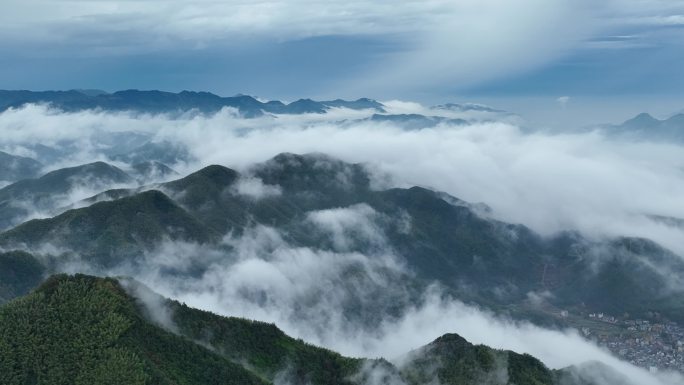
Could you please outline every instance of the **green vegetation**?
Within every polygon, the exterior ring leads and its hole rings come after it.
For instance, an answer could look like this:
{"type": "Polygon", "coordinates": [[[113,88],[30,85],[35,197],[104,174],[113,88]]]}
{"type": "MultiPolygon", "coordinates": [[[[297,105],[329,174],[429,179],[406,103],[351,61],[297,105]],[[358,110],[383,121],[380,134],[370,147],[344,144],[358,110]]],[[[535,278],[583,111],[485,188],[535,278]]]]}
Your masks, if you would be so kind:
{"type": "Polygon", "coordinates": [[[81,275],[72,276],[58,275],[50,278],[33,293],[10,303],[0,309],[0,384],[178,384],[262,384],[261,378],[286,380],[293,384],[354,384],[349,378],[358,371],[363,360],[346,358],[334,352],[313,346],[287,336],[274,325],[237,318],[227,318],[191,308],[173,301],[163,300],[172,314],[174,334],[146,318],[145,304],[129,295],[118,281],[81,275]]]}
{"type": "Polygon", "coordinates": [[[261,384],[266,383],[236,364],[184,338],[172,334],[152,325],[140,317],[131,299],[116,281],[79,275],[72,277],[61,275],[52,277],[33,293],[3,306],[0,310],[0,382],[5,385],[98,384],[198,384],[261,384]]]}
{"type": "MultiPolygon", "coordinates": [[[[51,212],[59,207],[62,203],[62,199],[81,183],[87,183],[87,188],[96,189],[114,184],[129,183],[134,180],[122,170],[103,162],[95,162],[89,164],[56,170],[35,179],[24,179],[0,189],[0,229],[4,229],[18,224],[34,211],[45,212],[51,212]]],[[[29,173],[24,177],[29,177],[29,173]]]]}
{"type": "Polygon", "coordinates": [[[327,384],[352,385],[378,384],[377,379],[388,385],[425,385],[434,383],[467,385],[496,384],[562,385],[593,384],[576,368],[552,372],[534,357],[472,344],[455,334],[446,335],[400,359],[402,366],[398,368],[386,361],[350,358],[287,336],[274,325],[238,318],[228,318],[191,308],[152,293],[140,295],[141,284],[128,280],[123,284],[113,278],[99,278],[78,274],[52,276],[32,293],[0,307],[0,383],[4,385],[103,384],[164,385],[258,384],[277,383],[321,385],[327,384]],[[161,325],[158,317],[160,312],[169,315],[161,325]],[[135,298],[129,292],[139,293],[135,298]]]}
{"type": "Polygon", "coordinates": [[[0,201],[4,201],[10,199],[25,199],[29,197],[34,200],[46,199],[52,194],[65,194],[77,183],[85,180],[94,185],[104,185],[116,183],[127,183],[132,181],[131,177],[123,171],[113,166],[103,162],[96,162],[88,164],[56,170],[48,173],[36,179],[25,179],[0,189],[0,201]]]}
{"type": "Polygon", "coordinates": [[[125,257],[133,258],[163,239],[182,240],[204,243],[217,239],[218,235],[194,218],[161,192],[154,190],[149,190],[130,197],[108,202],[100,202],[86,208],[71,210],[51,219],[29,221],[0,235],[0,245],[37,245],[48,243],[74,251],[92,262],[110,266],[125,257]]]}
{"type": "Polygon", "coordinates": [[[487,385],[512,384],[542,385],[554,383],[553,373],[538,360],[531,356],[518,354],[510,351],[495,350],[482,345],[472,345],[460,336],[453,334],[448,334],[443,336],[426,346],[408,354],[406,363],[401,370],[409,385],[429,384],[437,382],[444,385],[477,384],[487,385]]]}
{"type": "Polygon", "coordinates": [[[300,340],[293,339],[285,334],[274,325],[260,322],[237,318],[224,318],[211,313],[193,309],[170,300],[167,304],[173,313],[173,321],[179,332],[192,339],[207,344],[217,351],[236,362],[243,362],[250,368],[266,378],[273,380],[278,376],[282,380],[286,380],[292,383],[318,385],[351,384],[349,378],[359,370],[363,360],[347,358],[328,350],[310,345],[300,340]]]}
{"type": "Polygon", "coordinates": [[[238,173],[225,167],[213,165],[204,168],[183,178],[163,185],[165,190],[169,191],[176,200],[187,210],[206,224],[217,231],[223,233],[231,229],[244,226],[247,222],[248,212],[248,207],[243,207],[239,201],[228,199],[230,186],[238,179],[238,173]]]}

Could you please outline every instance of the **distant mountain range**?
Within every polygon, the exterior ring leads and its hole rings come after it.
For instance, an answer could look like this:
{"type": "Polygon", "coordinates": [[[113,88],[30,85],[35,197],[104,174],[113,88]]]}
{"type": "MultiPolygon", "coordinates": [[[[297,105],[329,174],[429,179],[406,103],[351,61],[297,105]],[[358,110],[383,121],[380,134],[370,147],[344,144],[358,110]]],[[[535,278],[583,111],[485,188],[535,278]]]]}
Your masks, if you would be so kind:
{"type": "Polygon", "coordinates": [[[481,104],[467,103],[461,104],[449,103],[432,107],[433,115],[390,113],[385,105],[375,100],[364,98],[351,101],[339,99],[324,101],[317,101],[309,99],[300,99],[290,103],[284,103],[280,101],[262,101],[252,96],[242,95],[223,97],[207,92],[198,92],[184,91],[177,93],[158,91],[125,90],[112,93],[94,90],[49,91],[37,92],[0,90],[0,112],[13,108],[17,108],[30,104],[47,104],[57,109],[67,112],[90,110],[115,111],[127,111],[154,114],[158,113],[179,114],[194,110],[204,113],[215,113],[225,107],[236,108],[244,118],[258,117],[267,114],[302,114],[307,113],[322,114],[333,108],[345,108],[355,110],[368,110],[374,113],[370,120],[376,122],[391,122],[410,129],[433,127],[439,123],[462,124],[468,121],[458,118],[449,118],[448,115],[470,113],[482,115],[485,120],[494,117],[510,117],[514,115],[505,111],[495,109],[481,104]]]}
{"type": "Polygon", "coordinates": [[[149,113],[172,113],[188,111],[193,109],[207,113],[216,112],[225,107],[232,107],[238,109],[243,116],[248,117],[260,116],[264,113],[286,114],[323,113],[334,107],[342,107],[352,109],[371,109],[384,113],[383,105],[376,101],[364,98],[353,101],[347,101],[339,99],[328,101],[314,101],[310,99],[301,99],[288,104],[278,101],[271,101],[263,102],[251,96],[241,95],[230,97],[221,97],[211,93],[184,91],[177,93],[157,91],[150,91],[128,90],[111,93],[73,90],[69,91],[45,91],[41,92],[0,90],[0,112],[10,108],[16,108],[30,103],[43,104],[49,104],[56,108],[69,112],[93,109],[99,109],[107,111],[135,111],[149,113]]]}
{"type": "Polygon", "coordinates": [[[159,296],[137,282],[126,279],[97,278],[84,275],[58,275],[50,278],[31,294],[0,307],[0,384],[9,385],[74,383],[79,384],[125,384],[129,385],[164,384],[209,385],[213,384],[260,385],[272,384],[311,385],[426,385],[438,383],[447,385],[514,384],[547,385],[603,385],[585,376],[580,368],[550,370],[534,357],[472,344],[455,334],[444,335],[428,345],[407,354],[395,365],[383,359],[348,358],[331,351],[313,346],[287,336],[274,325],[242,319],[221,317],[211,313],[197,310],[159,296]]]}
{"type": "Polygon", "coordinates": [[[655,140],[684,142],[684,114],[677,114],[662,120],[657,119],[647,113],[641,113],[635,117],[626,121],[619,125],[609,126],[607,129],[609,133],[633,138],[655,140]]]}
{"type": "Polygon", "coordinates": [[[468,121],[463,119],[454,119],[438,116],[427,116],[419,114],[373,114],[369,120],[378,123],[390,123],[406,129],[422,129],[436,126],[439,124],[464,125],[468,124],[468,121]]]}
{"type": "MultiPolygon", "coordinates": [[[[370,110],[374,114],[365,120],[377,123],[390,123],[406,129],[420,129],[433,127],[439,124],[460,125],[470,123],[470,119],[458,117],[454,118],[448,115],[468,113],[483,114],[478,120],[485,121],[515,117],[514,114],[484,105],[471,103],[447,103],[429,108],[430,113],[423,114],[413,113],[390,113],[386,106],[375,100],[364,98],[351,101],[339,99],[324,101],[317,101],[309,99],[300,99],[290,103],[278,101],[263,101],[248,95],[240,95],[224,97],[207,92],[184,91],[177,93],[158,91],[127,90],[110,93],[98,90],[40,91],[12,90],[0,90],[0,112],[30,104],[47,104],[57,109],[67,112],[90,110],[115,111],[126,111],[157,114],[155,113],[180,114],[193,110],[205,113],[215,113],[226,107],[236,108],[244,118],[258,117],[267,114],[302,114],[307,113],[322,114],[333,108],[345,108],[355,110],[370,110]]],[[[662,121],[646,113],[643,113],[621,124],[603,126],[610,134],[644,139],[684,141],[684,114],[680,113],[662,121]]],[[[0,166],[0,181],[14,179],[2,176],[12,172],[8,166],[0,166]]],[[[157,159],[166,163],[173,163],[168,159],[157,159]]],[[[0,160],[7,155],[0,154],[0,160]]]]}

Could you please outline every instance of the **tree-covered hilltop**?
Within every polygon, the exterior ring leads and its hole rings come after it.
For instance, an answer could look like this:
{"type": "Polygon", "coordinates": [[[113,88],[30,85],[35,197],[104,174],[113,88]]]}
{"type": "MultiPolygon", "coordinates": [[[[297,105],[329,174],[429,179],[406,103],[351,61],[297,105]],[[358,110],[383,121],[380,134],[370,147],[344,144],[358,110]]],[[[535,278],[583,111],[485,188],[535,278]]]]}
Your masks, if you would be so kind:
{"type": "Polygon", "coordinates": [[[148,304],[130,295],[132,282],[121,284],[117,279],[79,275],[53,275],[32,293],[0,307],[0,383],[4,385],[90,384],[184,384],[188,385],[227,384],[264,384],[277,380],[292,384],[354,384],[353,376],[359,371],[364,360],[344,357],[337,353],[310,345],[286,335],[273,325],[239,318],[225,318],[161,298],[159,305],[171,314],[168,324],[164,326],[152,320],[156,314],[150,314],[148,304]]]}
{"type": "Polygon", "coordinates": [[[511,384],[552,385],[556,383],[556,374],[534,357],[509,351],[496,350],[483,345],[474,345],[455,334],[444,335],[426,346],[418,349],[397,360],[398,367],[383,359],[369,360],[347,358],[331,351],[312,346],[287,336],[275,326],[242,319],[220,317],[208,312],[202,312],[171,301],[167,304],[172,311],[174,325],[180,333],[208,344],[216,350],[236,360],[244,362],[259,373],[269,379],[280,378],[291,384],[372,384],[370,378],[381,379],[380,384],[395,385],[424,385],[431,384],[454,385],[485,384],[500,385],[511,384]],[[281,368],[288,368],[284,373],[281,368]]]}
{"type": "Polygon", "coordinates": [[[101,384],[160,385],[262,384],[319,385],[429,385],[437,380],[446,385],[514,384],[555,385],[589,384],[579,372],[551,371],[533,357],[471,344],[455,334],[446,335],[398,360],[398,367],[382,359],[349,358],[332,351],[314,346],[288,336],[272,324],[237,318],[223,317],[163,298],[135,281],[93,277],[80,274],[72,276],[62,274],[51,277],[32,293],[0,306],[0,380],[3,385],[101,384]]]}
{"type": "Polygon", "coordinates": [[[53,218],[42,220],[32,220],[4,233],[0,234],[0,245],[9,246],[23,245],[36,247],[45,244],[79,253],[85,260],[96,265],[110,266],[127,258],[131,260],[153,247],[162,239],[183,240],[201,243],[209,242],[219,237],[216,234],[162,193],[155,190],[149,190],[132,196],[113,201],[95,203],[91,206],[79,209],[70,210],[53,218]]]}
{"type": "MultiPolygon", "coordinates": [[[[310,345],[287,336],[274,325],[245,319],[220,317],[211,313],[189,308],[183,304],[159,298],[157,311],[169,311],[169,324],[163,326],[151,319],[159,314],[150,314],[149,304],[128,293],[140,290],[130,288],[137,283],[128,282],[123,285],[116,279],[79,275],[54,275],[32,293],[0,307],[0,383],[4,385],[45,384],[184,384],[188,385],[227,384],[264,384],[275,380],[292,384],[355,384],[354,375],[359,372],[364,360],[344,357],[337,353],[310,345]]],[[[147,294],[147,300],[158,301],[147,294]]]]}
{"type": "Polygon", "coordinates": [[[116,280],[77,275],[73,277],[60,275],[52,277],[31,294],[0,307],[0,383],[7,385],[98,384],[185,384],[189,385],[224,384],[266,384],[264,380],[224,357],[187,339],[154,326],[143,318],[133,302],[116,280]]]}
{"type": "Polygon", "coordinates": [[[0,229],[5,229],[17,225],[36,212],[46,214],[54,214],[61,206],[69,204],[68,197],[74,190],[97,191],[111,188],[117,185],[128,184],[134,182],[133,178],[119,168],[103,162],[95,162],[78,166],[59,169],[47,173],[37,178],[29,179],[34,175],[28,174],[20,180],[0,189],[0,229]]]}
{"type": "Polygon", "coordinates": [[[405,362],[402,368],[402,373],[410,385],[437,383],[444,385],[458,385],[466,383],[475,383],[484,385],[513,384],[540,385],[550,385],[555,383],[554,374],[542,363],[532,356],[509,351],[495,350],[483,345],[473,345],[461,337],[455,334],[446,334],[426,346],[411,352],[404,358],[405,362]]]}

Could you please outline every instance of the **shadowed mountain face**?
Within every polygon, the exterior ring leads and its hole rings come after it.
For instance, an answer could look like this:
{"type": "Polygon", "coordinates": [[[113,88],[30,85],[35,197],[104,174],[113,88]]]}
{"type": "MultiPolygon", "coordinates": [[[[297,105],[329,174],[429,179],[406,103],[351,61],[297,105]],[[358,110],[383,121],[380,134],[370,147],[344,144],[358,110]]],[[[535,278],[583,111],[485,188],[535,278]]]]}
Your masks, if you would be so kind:
{"type": "Polygon", "coordinates": [[[353,109],[372,109],[383,112],[383,105],[370,99],[361,99],[354,101],[337,100],[320,102],[307,99],[303,99],[287,104],[275,101],[269,102],[262,102],[250,96],[242,95],[231,97],[222,97],[206,92],[195,92],[185,91],[178,93],[173,93],[158,91],[145,91],[133,90],[119,91],[111,94],[103,93],[91,93],[72,90],[73,91],[52,91],[42,92],[20,91],[0,91],[0,112],[10,108],[16,108],[29,103],[49,104],[64,111],[72,112],[93,109],[100,109],[108,111],[132,111],[146,113],[180,113],[192,110],[197,110],[204,113],[214,113],[225,107],[237,108],[244,117],[254,117],[267,113],[290,114],[313,113],[323,113],[333,107],[343,107],[353,109]]]}
{"type": "Polygon", "coordinates": [[[46,268],[44,267],[42,263],[33,256],[27,253],[18,251],[0,253],[0,304],[4,303],[19,296],[23,296],[36,287],[43,281],[46,268]]]}
{"type": "Polygon", "coordinates": [[[373,122],[386,123],[390,123],[408,130],[416,130],[434,127],[440,124],[459,125],[467,124],[467,121],[462,119],[452,119],[436,116],[426,116],[418,114],[400,114],[396,115],[380,114],[374,114],[369,120],[373,122]]]}
{"type": "Polygon", "coordinates": [[[10,238],[12,244],[37,245],[48,244],[59,249],[70,250],[98,265],[109,266],[126,261],[132,262],[141,253],[165,239],[204,243],[217,239],[217,234],[190,215],[161,192],[152,190],[110,202],[101,202],[85,208],[72,210],[50,219],[29,221],[0,235],[0,243],[6,244],[10,238]]]}
{"type": "MultiPolygon", "coordinates": [[[[48,165],[63,163],[72,163],[74,154],[82,154],[85,148],[97,149],[98,153],[110,160],[115,162],[124,163],[129,167],[149,163],[161,163],[170,165],[192,161],[193,157],[186,146],[178,143],[161,140],[156,140],[149,134],[129,131],[111,132],[86,132],[79,138],[66,138],[55,143],[43,144],[24,142],[17,144],[18,148],[32,153],[37,161],[27,160],[32,164],[31,169],[21,168],[26,174],[18,175],[16,179],[6,179],[12,181],[37,177],[38,172],[43,169],[43,164],[48,165]]],[[[16,174],[14,165],[25,163],[27,158],[20,158],[21,162],[17,164],[16,157],[12,156],[15,161],[8,161],[0,164],[0,173],[11,171],[12,175],[16,174]]],[[[0,151],[0,161],[4,157],[0,151]]]]}
{"type": "Polygon", "coordinates": [[[7,385],[76,383],[81,384],[119,383],[126,384],[273,384],[420,385],[434,384],[436,379],[443,384],[556,384],[556,378],[565,378],[563,385],[580,384],[564,371],[552,372],[532,356],[472,345],[457,335],[446,335],[426,346],[410,353],[396,366],[384,360],[348,358],[331,351],[313,346],[287,336],[274,325],[237,318],[225,318],[164,299],[135,281],[77,275],[73,276],[59,275],[50,278],[31,294],[0,307],[0,382],[7,385]]]}
{"type": "Polygon", "coordinates": [[[161,142],[147,142],[128,151],[110,156],[111,160],[127,163],[134,166],[151,162],[166,164],[174,164],[192,159],[186,147],[178,144],[163,141],[161,142]]]}
{"type": "Polygon", "coordinates": [[[25,179],[0,189],[0,229],[5,229],[18,223],[35,213],[42,215],[53,213],[58,208],[73,203],[70,195],[82,200],[88,194],[119,185],[130,185],[135,182],[126,172],[103,162],[96,162],[80,166],[61,169],[50,172],[36,179],[25,179]]]}
{"type": "MultiPolygon", "coordinates": [[[[383,282],[363,286],[372,275],[352,263],[339,273],[358,280],[348,280],[350,290],[356,285],[365,287],[372,300],[362,306],[352,294],[342,306],[352,314],[381,309],[391,314],[414,302],[427,283],[438,282],[457,298],[517,316],[533,317],[540,311],[529,303],[530,293],[544,293],[551,306],[637,314],[655,310],[672,319],[681,320],[684,298],[673,282],[684,280],[684,265],[679,257],[644,239],[620,239],[601,242],[589,241],[576,234],[562,234],[550,239],[540,237],[524,226],[504,223],[481,216],[481,209],[444,194],[417,187],[406,189],[373,189],[371,176],[363,165],[346,163],[318,154],[306,155],[282,154],[242,174],[221,166],[210,166],[181,179],[156,186],[160,191],[114,190],[99,195],[90,202],[107,201],[64,213],[54,218],[28,222],[0,235],[0,247],[39,249],[45,244],[99,266],[113,267],[146,262],[143,256],[168,241],[190,242],[217,250],[218,257],[190,254],[183,257],[195,267],[191,270],[172,273],[193,275],[206,273],[216,263],[228,264],[239,258],[243,246],[238,240],[262,229],[278,234],[278,241],[290,246],[330,253],[360,253],[379,263],[392,254],[403,268],[377,267],[383,282]],[[398,285],[406,290],[398,298],[382,289],[386,285],[398,285]]],[[[57,265],[61,257],[51,255],[57,265]]],[[[277,253],[277,247],[267,253],[277,253]]]]}
{"type": "Polygon", "coordinates": [[[1,193],[3,198],[19,198],[25,194],[44,195],[49,195],[66,191],[73,186],[74,179],[86,179],[83,183],[91,182],[96,183],[123,183],[130,182],[131,178],[126,173],[115,167],[102,162],[96,162],[80,166],[61,169],[48,173],[37,179],[24,180],[3,188],[1,193]]]}
{"type": "Polygon", "coordinates": [[[38,175],[43,166],[41,163],[31,158],[16,156],[0,151],[0,181],[13,182],[18,180],[32,178],[38,175]]]}
{"type": "Polygon", "coordinates": [[[131,164],[132,174],[137,180],[141,184],[152,181],[165,181],[179,176],[178,173],[163,163],[156,161],[144,161],[140,163],[131,164]]]}

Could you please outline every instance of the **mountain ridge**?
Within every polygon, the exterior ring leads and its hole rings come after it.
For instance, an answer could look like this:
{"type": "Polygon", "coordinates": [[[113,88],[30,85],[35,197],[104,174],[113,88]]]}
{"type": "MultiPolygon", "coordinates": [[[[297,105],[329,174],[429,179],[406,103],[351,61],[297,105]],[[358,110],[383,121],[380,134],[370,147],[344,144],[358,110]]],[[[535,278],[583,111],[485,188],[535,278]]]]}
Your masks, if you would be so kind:
{"type": "Polygon", "coordinates": [[[114,166],[104,162],[99,161],[82,165],[54,170],[36,178],[23,179],[6,186],[0,189],[0,229],[6,229],[11,226],[18,225],[17,221],[30,215],[32,211],[50,213],[59,208],[62,204],[61,200],[71,193],[74,189],[100,189],[110,187],[114,185],[124,185],[133,183],[134,179],[124,171],[114,166]]]}
{"type": "Polygon", "coordinates": [[[70,211],[50,219],[32,221],[0,234],[0,244],[7,248],[21,248],[33,242],[59,245],[85,257],[107,262],[111,266],[138,259],[165,239],[182,239],[223,249],[222,236],[238,237],[257,226],[267,226],[281,233],[284,241],[292,245],[331,252],[357,252],[372,256],[385,251],[387,245],[421,280],[441,282],[462,300],[507,312],[513,302],[532,315],[538,311],[526,306],[529,293],[548,291],[556,295],[548,301],[556,307],[602,310],[618,314],[657,311],[674,318],[684,306],[676,291],[664,293],[661,288],[670,286],[664,280],[684,276],[684,267],[677,257],[648,240],[620,239],[596,244],[569,232],[547,240],[524,226],[500,222],[481,216],[478,210],[456,199],[445,199],[445,194],[422,188],[374,190],[363,165],[350,164],[318,154],[301,155],[281,154],[243,174],[222,166],[209,166],[178,180],[138,189],[108,191],[90,200],[88,206],[70,211]],[[367,217],[385,240],[381,241],[352,229],[348,230],[351,243],[343,245],[312,220],[312,213],[341,209],[367,217]],[[259,189],[271,191],[270,195],[255,197],[239,192],[242,181],[254,182],[259,189]],[[662,276],[654,266],[665,268],[670,272],[669,278],[662,276]],[[172,211],[166,214],[155,208],[155,201],[172,211]],[[597,301],[595,292],[607,294],[597,301]]]}
{"type": "Polygon", "coordinates": [[[680,142],[684,140],[684,113],[675,114],[665,119],[658,119],[647,113],[642,113],[618,125],[609,126],[609,132],[620,135],[635,136],[639,138],[661,140],[672,140],[680,142]]]}
{"type": "Polygon", "coordinates": [[[0,181],[14,182],[21,179],[31,178],[37,176],[44,166],[42,163],[32,158],[15,155],[2,151],[0,151],[0,181]]]}
{"type": "Polygon", "coordinates": [[[35,92],[23,90],[18,91],[0,90],[0,112],[12,108],[17,108],[30,103],[44,103],[65,111],[72,112],[97,109],[113,111],[133,111],[155,113],[170,113],[186,111],[196,109],[204,113],[214,113],[225,107],[237,108],[244,117],[253,117],[260,116],[265,113],[284,114],[323,113],[331,108],[341,107],[353,109],[372,109],[380,112],[384,112],[384,106],[379,102],[365,98],[361,98],[354,101],[347,101],[339,99],[330,101],[314,101],[310,99],[301,99],[287,104],[277,101],[263,102],[251,96],[245,95],[240,95],[229,97],[223,97],[207,92],[183,91],[176,93],[153,90],[146,91],[132,89],[109,93],[85,93],[74,90],[68,91],[43,91],[35,92]]]}
{"type": "Polygon", "coordinates": [[[482,378],[498,378],[493,365],[497,357],[508,357],[507,384],[555,385],[564,371],[552,371],[532,356],[495,350],[482,345],[474,346],[455,334],[446,335],[411,353],[409,360],[397,367],[385,360],[349,358],[287,336],[274,325],[244,319],[225,317],[190,308],[184,304],[163,298],[154,293],[141,294],[140,290],[149,290],[137,282],[123,279],[101,278],[79,274],[71,276],[62,274],[50,277],[31,293],[0,307],[0,370],[0,380],[7,385],[33,383],[38,385],[59,384],[71,381],[76,384],[123,383],[134,385],[157,384],[276,384],[286,382],[293,385],[374,385],[378,384],[397,385],[428,385],[439,379],[443,384],[481,385],[482,378]],[[166,326],[153,319],[165,313],[166,326]],[[470,365],[479,362],[475,368],[470,365]]]}

